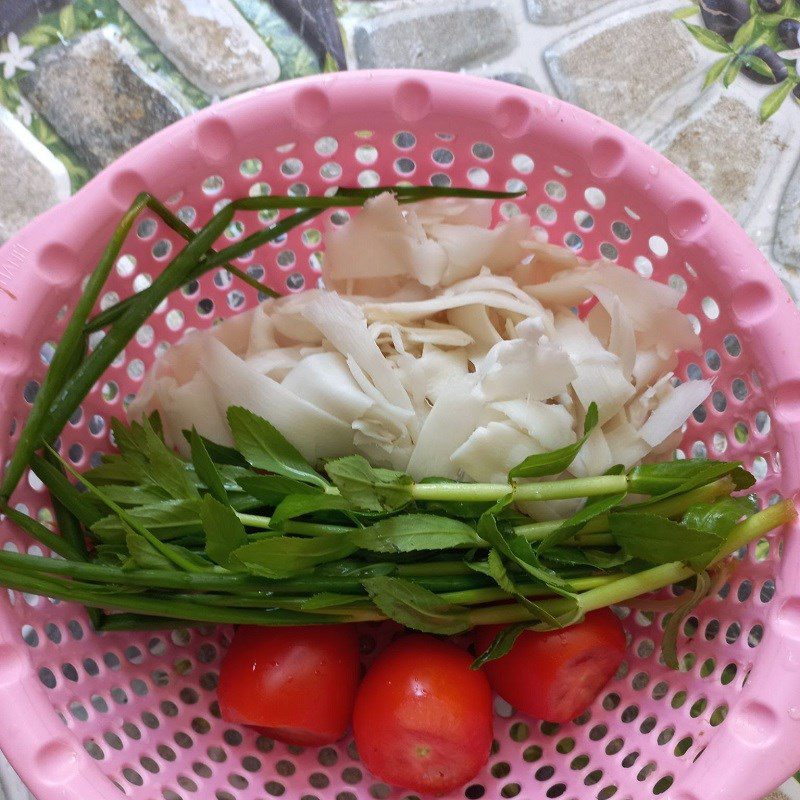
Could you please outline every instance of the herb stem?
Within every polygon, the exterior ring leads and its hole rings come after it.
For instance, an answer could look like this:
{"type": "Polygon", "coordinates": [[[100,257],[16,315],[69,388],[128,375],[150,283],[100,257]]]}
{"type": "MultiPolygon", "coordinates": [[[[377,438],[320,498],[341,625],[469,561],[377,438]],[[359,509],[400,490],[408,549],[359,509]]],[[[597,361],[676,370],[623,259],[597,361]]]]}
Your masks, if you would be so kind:
{"type": "Polygon", "coordinates": [[[550,500],[591,497],[627,491],[628,480],[626,475],[606,475],[595,477],[554,481],[506,484],[464,483],[416,483],[409,487],[411,495],[415,500],[454,502],[462,501],[487,502],[498,500],[512,493],[514,501],[539,500],[550,500]]]}
{"type": "MultiPolygon", "coordinates": [[[[693,505],[700,503],[709,503],[723,496],[730,494],[734,487],[730,478],[727,476],[682,494],[673,496],[660,501],[656,500],[647,506],[647,512],[667,517],[681,516],[693,505]]],[[[531,541],[540,541],[563,525],[561,520],[554,521],[537,522],[516,526],[513,531],[531,541]]],[[[586,545],[586,534],[602,533],[609,530],[609,514],[603,514],[592,519],[581,529],[576,538],[586,545]]],[[[591,544],[597,544],[604,540],[613,544],[613,540],[592,539],[591,544]]],[[[621,506],[614,511],[622,514],[625,510],[625,506],[621,506]]]]}
{"type": "MultiPolygon", "coordinates": [[[[578,609],[582,613],[621,603],[638,596],[661,589],[692,577],[697,572],[684,562],[670,562],[620,578],[608,584],[576,594],[578,609]]],[[[797,518],[797,511],[791,501],[785,500],[761,511],[741,522],[732,529],[724,549],[709,566],[716,564],[754,539],[797,518]]],[[[533,615],[521,605],[504,605],[472,610],[469,615],[470,625],[521,622],[533,619],[533,615]]],[[[541,606],[554,617],[570,610],[571,600],[554,599],[542,601],[541,606]]]]}

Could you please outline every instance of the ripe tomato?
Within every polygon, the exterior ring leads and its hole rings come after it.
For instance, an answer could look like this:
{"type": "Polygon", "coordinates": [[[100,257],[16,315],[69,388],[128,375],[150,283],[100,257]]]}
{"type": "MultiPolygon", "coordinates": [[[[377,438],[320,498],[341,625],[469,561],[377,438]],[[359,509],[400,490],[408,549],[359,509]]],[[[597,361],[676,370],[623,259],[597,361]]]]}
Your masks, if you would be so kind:
{"type": "Polygon", "coordinates": [[[221,714],[225,720],[262,728],[269,737],[292,744],[319,745],[331,743],[341,738],[349,727],[360,671],[358,635],[353,625],[331,625],[308,627],[239,627],[221,664],[218,693],[221,714]]]}
{"type": "Polygon", "coordinates": [[[470,655],[452,644],[427,635],[413,634],[397,639],[376,660],[366,674],[357,695],[353,718],[353,728],[358,751],[367,768],[383,781],[420,793],[444,794],[461,786],[473,778],[488,759],[492,738],[492,694],[483,672],[470,670],[470,655]]]}
{"type": "MultiPolygon", "coordinates": [[[[494,690],[517,710],[550,722],[566,722],[581,714],[615,673],[625,655],[626,639],[620,623],[610,610],[604,609],[588,613],[583,622],[561,630],[546,632],[525,631],[519,636],[510,652],[501,658],[487,662],[483,667],[494,690]]],[[[503,625],[480,627],[476,633],[476,647],[478,652],[486,651],[503,625]]]]}

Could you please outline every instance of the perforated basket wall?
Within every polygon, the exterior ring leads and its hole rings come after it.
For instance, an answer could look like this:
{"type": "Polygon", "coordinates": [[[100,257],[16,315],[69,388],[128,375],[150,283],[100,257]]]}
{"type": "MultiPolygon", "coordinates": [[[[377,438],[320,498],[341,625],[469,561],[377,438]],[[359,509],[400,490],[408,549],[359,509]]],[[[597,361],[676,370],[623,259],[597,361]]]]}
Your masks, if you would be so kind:
{"type": "MultiPolygon", "coordinates": [[[[332,186],[399,181],[528,189],[526,198],[497,206],[498,216],[529,212],[554,243],[565,243],[587,257],[604,256],[678,288],[703,340],[704,353],[683,363],[685,374],[715,378],[714,396],[690,420],[683,447],[685,455],[739,458],[757,474],[762,502],[793,493],[798,483],[800,406],[800,323],[778,280],[745,235],[714,201],[665,159],[605,122],[568,105],[518,88],[462,76],[407,72],[342,74],[289,83],[224,102],[161,133],[120,160],[65,205],[48,213],[0,251],[0,456],[6,461],[83,276],[95,265],[105,240],[137,192],[146,189],[165,199],[190,224],[202,223],[223,200],[247,194],[320,192],[332,186]]],[[[624,621],[632,641],[624,669],[588,712],[571,725],[540,724],[498,702],[493,753],[485,770],[457,796],[619,800],[663,795],[677,800],[751,800],[764,794],[800,765],[800,560],[797,538],[776,535],[743,552],[734,577],[687,622],[679,645],[686,671],[674,673],[658,662],[662,617],[632,612],[624,621]]],[[[406,796],[378,782],[363,769],[349,741],[319,750],[287,747],[221,721],[215,697],[217,670],[231,630],[225,628],[97,636],[91,631],[81,608],[4,590],[0,599],[0,745],[41,800],[131,797],[152,800],[251,800],[281,796],[295,800],[358,800],[406,796]]],[[[80,469],[109,448],[107,418],[120,414],[153,357],[191,327],[204,327],[257,302],[254,292],[219,271],[177,292],[139,332],[63,432],[62,451],[80,469]]],[[[317,285],[324,243],[322,217],[246,258],[240,264],[284,292],[317,285]]],[[[115,267],[103,305],[145,287],[181,243],[154,218],[144,215],[115,267]]],[[[52,520],[46,492],[28,475],[14,502],[46,523],[52,520]]],[[[0,542],[6,549],[40,552],[5,520],[0,527],[0,542]]],[[[226,233],[234,240],[271,221],[269,215],[249,213],[226,233]]],[[[363,629],[364,656],[375,648],[375,631],[363,629]]],[[[331,221],[341,224],[348,216],[340,210],[331,221]]]]}

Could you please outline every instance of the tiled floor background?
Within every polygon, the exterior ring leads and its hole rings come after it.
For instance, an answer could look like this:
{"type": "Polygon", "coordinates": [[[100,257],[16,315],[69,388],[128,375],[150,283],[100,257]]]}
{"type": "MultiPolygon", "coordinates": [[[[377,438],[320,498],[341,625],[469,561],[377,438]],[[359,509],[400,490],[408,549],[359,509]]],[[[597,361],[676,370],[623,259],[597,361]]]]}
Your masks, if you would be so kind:
{"type": "MultiPolygon", "coordinates": [[[[691,0],[582,0],[335,0],[236,0],[8,0],[0,0],[0,244],[35,215],[62,199],[136,142],[194,109],[249,88],[326,69],[412,66],[432,69],[463,70],[528,86],[575,102],[646,139],[706,186],[739,220],[766,255],[794,297],[800,297],[800,105],[790,96],[766,124],[759,123],[759,106],[772,90],[739,76],[727,90],[719,84],[702,92],[705,73],[720,55],[700,45],[672,15],[691,0]],[[342,47],[335,13],[346,37],[342,47]]],[[[0,800],[26,800],[27,792],[0,755],[0,800]]],[[[768,800],[800,800],[800,784],[790,783],[768,800]]],[[[799,0],[785,0],[784,12],[800,11],[799,0]]]]}

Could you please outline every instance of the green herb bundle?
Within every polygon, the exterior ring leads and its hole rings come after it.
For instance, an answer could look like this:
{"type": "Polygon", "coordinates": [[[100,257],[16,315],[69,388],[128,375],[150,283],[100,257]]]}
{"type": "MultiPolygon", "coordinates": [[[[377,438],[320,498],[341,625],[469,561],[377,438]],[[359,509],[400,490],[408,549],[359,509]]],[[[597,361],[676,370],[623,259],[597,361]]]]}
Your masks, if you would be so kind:
{"type": "MultiPolygon", "coordinates": [[[[316,470],[269,422],[240,407],[230,407],[227,418],[237,447],[222,447],[187,430],[192,459],[183,460],[163,443],[157,416],[126,426],[115,420],[112,431],[120,452],[81,476],[49,450],[50,459],[35,457],[31,466],[91,545],[89,557],[18,511],[8,510],[11,519],[63,556],[61,560],[0,551],[0,581],[11,588],[72,600],[114,612],[100,621],[101,629],[158,628],[195,621],[276,625],[374,621],[389,618],[416,630],[452,635],[480,624],[513,623],[482,659],[499,656],[523,628],[551,629],[573,623],[587,612],[681,582],[697,580],[697,591],[676,601],[673,617],[686,615],[714,585],[711,577],[724,557],[793,517],[794,507],[786,501],[760,511],[751,496],[731,497],[733,490],[748,488],[754,480],[738,463],[689,460],[645,465],[592,478],[553,480],[573,459],[577,446],[530,457],[513,469],[507,483],[477,484],[430,478],[418,483],[402,472],[374,467],[359,455],[335,459],[316,470]],[[515,500],[585,498],[587,504],[569,519],[534,523],[514,510],[515,500]],[[67,479],[60,465],[85,491],[67,479]]],[[[664,648],[671,664],[675,657],[674,635],[664,648]]]]}
{"type": "MultiPolygon", "coordinates": [[[[12,589],[85,603],[97,628],[108,630],[159,628],[203,622],[285,625],[394,620],[413,629],[451,635],[489,622],[510,624],[478,662],[505,653],[521,629],[554,629],[578,621],[585,613],[676,584],[694,583],[694,590],[677,596],[663,649],[668,663],[677,664],[675,640],[680,621],[710,590],[723,558],[795,517],[794,505],[787,500],[759,511],[754,497],[731,495],[755,482],[739,463],[685,460],[614,469],[602,476],[578,479],[552,479],[566,470],[597,423],[597,408],[590,405],[580,441],[554,452],[530,456],[510,471],[506,482],[495,484],[464,483],[433,477],[417,482],[404,473],[373,466],[358,455],[312,465],[267,421],[238,406],[227,409],[235,448],[224,447],[186,430],[191,459],[183,459],[165,445],[157,416],[127,426],[115,420],[111,428],[120,453],[106,456],[101,465],[79,476],[49,445],[99,377],[167,293],[334,205],[359,205],[379,190],[346,190],[327,198],[301,198],[305,209],[217,253],[211,247],[239,209],[295,207],[298,198],[250,198],[227,205],[197,234],[186,228],[152,197],[141,196],[124,219],[75,308],[0,486],[4,514],[61,557],[51,558],[0,551],[0,583],[12,589]],[[90,319],[90,315],[129,229],[142,208],[149,207],[190,242],[147,289],[90,319]],[[30,467],[51,492],[61,536],[6,503],[25,468],[30,467]],[[586,503],[569,519],[536,523],[516,511],[516,502],[585,497],[586,503]],[[86,353],[85,334],[102,327],[108,330],[96,348],[86,353]]],[[[393,187],[401,202],[442,195],[505,196],[499,193],[393,187]]]]}

